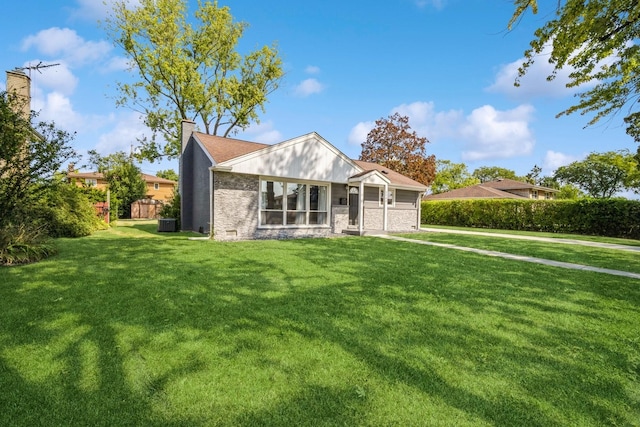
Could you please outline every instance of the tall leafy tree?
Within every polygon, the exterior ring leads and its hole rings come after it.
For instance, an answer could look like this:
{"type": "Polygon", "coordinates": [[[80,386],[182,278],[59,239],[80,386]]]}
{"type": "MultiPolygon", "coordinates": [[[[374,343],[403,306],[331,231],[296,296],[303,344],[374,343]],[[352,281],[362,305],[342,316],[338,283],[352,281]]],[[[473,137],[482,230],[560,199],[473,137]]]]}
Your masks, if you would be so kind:
{"type": "Polygon", "coordinates": [[[408,117],[402,116],[397,112],[387,118],[381,118],[375,122],[375,127],[368,133],[366,141],[361,144],[362,148],[360,160],[368,161],[380,164],[399,173],[403,174],[427,186],[433,181],[435,174],[435,155],[426,156],[426,143],[430,142],[424,137],[419,137],[416,132],[412,131],[408,123],[408,117]]]}
{"type": "Polygon", "coordinates": [[[144,114],[146,124],[152,132],[152,138],[141,140],[140,156],[152,161],[162,156],[175,157],[180,153],[179,133],[181,120],[186,119],[195,121],[204,127],[205,132],[225,137],[247,127],[253,122],[259,122],[259,112],[264,110],[268,95],[278,88],[283,75],[282,62],[275,45],[262,47],[243,56],[235,49],[248,24],[234,22],[229,7],[218,7],[217,2],[199,1],[193,17],[187,16],[187,0],[139,0],[137,6],[131,6],[127,0],[115,0],[112,5],[112,10],[105,23],[108,34],[115,44],[123,49],[129,61],[132,72],[139,78],[133,83],[119,83],[118,105],[131,107],[144,114]],[[166,142],[158,142],[158,135],[166,142]]]}
{"type": "Polygon", "coordinates": [[[99,172],[103,173],[108,183],[110,192],[118,200],[118,217],[122,218],[126,218],[130,217],[131,210],[131,203],[142,198],[146,195],[146,184],[142,177],[140,169],[134,163],[132,157],[123,152],[119,152],[105,156],[101,156],[94,150],[89,151],[91,163],[96,166],[99,172]]]}
{"type": "Polygon", "coordinates": [[[608,198],[623,190],[633,190],[637,192],[640,187],[640,176],[636,159],[626,150],[601,153],[591,153],[582,161],[576,161],[557,169],[554,175],[555,180],[565,183],[572,184],[583,190],[591,197],[608,198]]]}
{"type": "Polygon", "coordinates": [[[433,194],[441,193],[478,184],[481,183],[479,179],[471,175],[464,163],[454,163],[449,160],[437,160],[435,177],[431,185],[431,190],[433,194]]]}
{"type": "Polygon", "coordinates": [[[33,111],[27,119],[15,106],[16,100],[14,94],[0,93],[0,230],[11,223],[27,221],[40,197],[53,182],[55,172],[59,170],[64,162],[77,156],[71,144],[74,135],[56,128],[54,123],[40,122],[32,126],[37,117],[33,111]]]}
{"type": "Polygon", "coordinates": [[[179,175],[172,169],[169,169],[165,170],[161,170],[157,171],[156,176],[162,178],[172,180],[177,182],[179,179],[179,175]]]}
{"type": "Polygon", "coordinates": [[[499,179],[504,179],[523,180],[516,175],[515,171],[509,169],[496,166],[484,166],[477,168],[473,171],[472,176],[478,179],[482,183],[499,179]]]}
{"type": "Polygon", "coordinates": [[[537,165],[534,165],[530,172],[524,176],[524,177],[528,183],[536,185],[541,185],[540,182],[544,177],[541,176],[542,170],[542,168],[537,165]]]}
{"type": "MultiPolygon", "coordinates": [[[[571,69],[569,87],[587,88],[578,94],[579,102],[559,113],[559,117],[576,112],[593,115],[587,125],[591,125],[608,116],[624,110],[628,134],[640,143],[640,113],[637,101],[640,90],[640,46],[638,42],[640,35],[640,2],[636,0],[558,0],[556,14],[535,32],[535,37],[525,55],[525,61],[519,70],[520,78],[525,75],[535,60],[545,56],[555,68],[547,80],[555,79],[558,71],[566,67],[571,69]],[[551,47],[551,56],[541,54],[551,47]]],[[[509,23],[509,28],[520,19],[529,8],[534,14],[538,12],[538,0],[514,0],[515,11],[509,23]]]]}

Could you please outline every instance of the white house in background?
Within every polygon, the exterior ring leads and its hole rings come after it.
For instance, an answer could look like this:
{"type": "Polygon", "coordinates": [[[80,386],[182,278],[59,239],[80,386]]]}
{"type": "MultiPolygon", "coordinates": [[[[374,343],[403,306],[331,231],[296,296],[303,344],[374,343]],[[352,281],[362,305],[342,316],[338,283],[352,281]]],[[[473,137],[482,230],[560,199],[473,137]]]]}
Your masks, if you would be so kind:
{"type": "Polygon", "coordinates": [[[354,160],[349,158],[315,132],[276,144],[269,145],[210,135],[195,131],[195,123],[185,120],[182,125],[182,151],[180,163],[181,228],[208,234],[217,240],[263,239],[325,236],[344,232],[362,235],[369,231],[379,232],[417,230],[420,225],[420,202],[426,186],[377,164],[354,160]]]}

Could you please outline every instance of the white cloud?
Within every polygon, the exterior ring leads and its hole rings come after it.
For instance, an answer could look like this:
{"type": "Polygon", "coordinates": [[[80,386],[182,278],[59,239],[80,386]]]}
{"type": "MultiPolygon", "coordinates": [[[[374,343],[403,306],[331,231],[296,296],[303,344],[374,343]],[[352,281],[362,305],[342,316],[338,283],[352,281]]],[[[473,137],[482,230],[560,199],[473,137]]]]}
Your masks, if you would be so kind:
{"type": "Polygon", "coordinates": [[[357,146],[361,144],[366,141],[368,133],[375,127],[375,121],[369,121],[367,122],[361,122],[355,125],[351,130],[348,137],[348,143],[357,146]]]}
{"type": "MultiPolygon", "coordinates": [[[[397,112],[402,116],[408,117],[410,127],[419,137],[425,137],[430,141],[434,142],[442,138],[455,135],[463,117],[462,112],[457,110],[453,110],[440,112],[435,112],[435,106],[433,102],[415,102],[408,104],[402,104],[391,109],[390,116],[397,112]]],[[[375,126],[375,121],[367,121],[356,124],[351,130],[348,138],[348,142],[353,145],[359,145],[366,140],[367,135],[375,126]]]]}
{"type": "Polygon", "coordinates": [[[581,159],[581,157],[548,150],[545,155],[543,162],[543,169],[552,173],[557,169],[562,166],[564,166],[581,159]]]}
{"type": "Polygon", "coordinates": [[[462,160],[471,161],[498,158],[508,158],[530,154],[535,144],[535,140],[528,126],[535,109],[529,105],[522,105],[511,110],[499,111],[488,104],[474,110],[470,115],[465,118],[465,122],[460,131],[461,136],[467,141],[466,149],[462,154],[462,160]]]}
{"type": "Polygon", "coordinates": [[[45,65],[50,65],[57,64],[54,66],[40,69],[36,72],[31,72],[32,80],[32,89],[45,88],[62,94],[68,96],[74,92],[78,84],[78,79],[69,68],[66,62],[62,60],[54,60],[46,62],[35,59],[22,65],[26,67],[35,66],[41,62],[45,65]]]}
{"type": "Polygon", "coordinates": [[[74,9],[73,8],[72,17],[76,18],[75,17],[87,20],[96,20],[104,18],[107,14],[109,7],[106,2],[94,0],[77,0],[78,8],[74,9]]]}
{"type": "Polygon", "coordinates": [[[85,115],[75,110],[71,98],[58,91],[44,92],[40,86],[32,86],[32,99],[31,108],[38,113],[37,121],[54,122],[57,128],[73,133],[77,132],[79,137],[92,133],[107,125],[112,122],[112,117],[105,115],[85,115]]]}
{"type": "MultiPolygon", "coordinates": [[[[108,11],[112,9],[113,0],[106,0],[102,1],[98,0],[76,0],[79,6],[72,11],[72,18],[78,18],[86,20],[100,20],[106,18],[108,11]]],[[[129,8],[139,5],[138,0],[130,0],[129,4],[129,8]]]]}
{"type": "Polygon", "coordinates": [[[462,111],[454,110],[436,112],[434,102],[414,102],[409,104],[402,104],[392,109],[391,114],[396,113],[409,118],[409,125],[419,136],[428,138],[431,141],[436,141],[443,138],[455,135],[458,126],[463,116],[462,111]]]}
{"type": "MultiPolygon", "coordinates": [[[[598,82],[594,81],[583,84],[577,88],[567,88],[566,86],[571,80],[569,76],[575,69],[568,65],[557,71],[554,79],[550,81],[546,79],[554,72],[554,65],[548,61],[551,55],[551,46],[547,46],[538,56],[533,64],[527,69],[527,73],[521,78],[518,87],[514,86],[518,73],[519,68],[526,60],[522,58],[508,64],[501,66],[496,75],[495,81],[486,90],[490,92],[501,93],[516,99],[530,99],[534,97],[542,97],[559,98],[573,95],[578,92],[595,86],[598,82]]],[[[611,64],[615,58],[615,54],[599,62],[599,66],[611,64]]]]}
{"type": "Polygon", "coordinates": [[[295,95],[301,97],[305,97],[309,96],[313,94],[321,93],[326,87],[318,81],[318,80],[314,78],[310,78],[303,81],[295,87],[294,91],[295,95]]]}
{"type": "Polygon", "coordinates": [[[106,41],[87,41],[78,35],[75,30],[67,28],[52,27],[25,38],[22,43],[22,50],[26,51],[32,48],[36,49],[39,53],[51,57],[61,57],[67,62],[73,66],[86,64],[95,62],[105,58],[113,47],[106,41]]]}
{"type": "Polygon", "coordinates": [[[121,56],[116,56],[109,59],[102,72],[123,71],[130,69],[130,63],[128,58],[121,56]]]}
{"type": "Polygon", "coordinates": [[[100,155],[106,155],[114,153],[118,151],[122,151],[129,153],[133,144],[134,147],[138,145],[137,139],[145,136],[150,137],[151,133],[144,123],[142,115],[136,112],[130,112],[117,118],[111,117],[115,125],[110,131],[102,134],[98,137],[97,142],[94,148],[100,155]]]}
{"type": "Polygon", "coordinates": [[[74,131],[74,126],[81,124],[81,120],[79,120],[79,116],[73,109],[72,103],[69,98],[58,92],[51,92],[46,95],[46,97],[40,111],[39,119],[47,122],[54,121],[57,127],[70,131],[74,131]]]}
{"type": "Polygon", "coordinates": [[[278,130],[274,129],[272,121],[267,121],[259,124],[254,123],[240,133],[241,137],[251,141],[267,144],[274,144],[282,141],[282,134],[278,130]]]}
{"type": "MultiPolygon", "coordinates": [[[[458,142],[465,147],[462,153],[462,159],[466,161],[482,160],[496,158],[508,158],[530,154],[535,144],[535,140],[529,127],[529,123],[532,119],[534,108],[529,105],[522,105],[512,110],[500,111],[489,105],[475,109],[467,116],[460,110],[436,111],[434,102],[415,102],[408,104],[403,104],[393,108],[391,114],[396,113],[409,118],[409,125],[420,137],[426,137],[434,144],[446,138],[454,143],[458,142]]],[[[376,125],[372,120],[356,124],[351,130],[347,141],[353,145],[358,145],[365,141],[368,133],[376,125]]]]}
{"type": "Polygon", "coordinates": [[[501,93],[516,99],[529,99],[535,97],[552,97],[557,98],[569,96],[575,93],[575,89],[565,87],[569,80],[569,71],[565,70],[560,70],[554,80],[548,82],[547,78],[553,71],[553,65],[542,59],[537,60],[528,70],[526,75],[520,79],[520,86],[516,87],[514,84],[518,75],[518,70],[524,60],[523,58],[505,65],[500,68],[492,85],[487,88],[488,92],[501,93]]]}
{"type": "Polygon", "coordinates": [[[320,67],[310,65],[305,68],[305,72],[309,74],[319,74],[320,72],[320,67]]]}

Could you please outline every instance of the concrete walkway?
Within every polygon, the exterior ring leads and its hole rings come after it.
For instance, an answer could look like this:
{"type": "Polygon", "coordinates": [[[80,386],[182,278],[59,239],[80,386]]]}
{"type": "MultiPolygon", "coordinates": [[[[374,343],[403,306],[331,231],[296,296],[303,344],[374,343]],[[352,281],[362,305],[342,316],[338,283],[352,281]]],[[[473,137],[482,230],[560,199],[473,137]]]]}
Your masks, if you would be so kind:
{"type": "MultiPolygon", "coordinates": [[[[527,262],[562,268],[595,272],[638,279],[640,279],[640,274],[636,273],[590,266],[578,264],[562,262],[527,256],[510,254],[502,252],[472,248],[453,245],[449,244],[432,242],[389,235],[376,235],[375,237],[412,243],[433,246],[441,247],[475,253],[482,255],[527,262]]],[[[511,237],[514,235],[497,235],[494,233],[485,233],[477,232],[486,235],[511,237]]],[[[529,236],[529,240],[547,239],[545,238],[538,238],[534,236],[529,236]]],[[[463,234],[467,233],[472,234],[476,234],[476,232],[466,232],[454,231],[463,234]]],[[[448,233],[451,230],[446,230],[432,229],[448,233]]],[[[559,239],[548,239],[554,242],[559,239]]],[[[614,245],[618,247],[624,245],[614,245]]],[[[431,229],[422,229],[430,231],[431,229]]],[[[526,236],[517,236],[520,237],[528,237],[526,236]]],[[[582,242],[580,241],[571,241],[574,242],[582,242]]],[[[569,243],[567,241],[562,243],[569,243]]]]}
{"type": "Polygon", "coordinates": [[[590,241],[571,239],[520,235],[501,233],[495,233],[476,231],[430,228],[421,228],[421,231],[442,233],[476,235],[491,237],[497,237],[514,239],[538,241],[544,242],[564,244],[589,246],[594,247],[627,251],[636,252],[640,252],[640,246],[635,246],[618,244],[604,243],[590,241]]]}

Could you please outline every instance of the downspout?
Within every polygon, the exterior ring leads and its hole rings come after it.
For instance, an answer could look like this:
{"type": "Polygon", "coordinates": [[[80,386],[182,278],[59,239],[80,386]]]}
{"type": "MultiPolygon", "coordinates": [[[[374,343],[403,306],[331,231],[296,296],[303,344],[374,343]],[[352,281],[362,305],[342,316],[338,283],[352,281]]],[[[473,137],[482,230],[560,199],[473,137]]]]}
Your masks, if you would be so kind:
{"type": "Polygon", "coordinates": [[[210,169],[209,181],[210,207],[209,231],[209,238],[212,239],[214,238],[214,190],[213,186],[214,180],[214,171],[210,169]]]}
{"type": "Polygon", "coordinates": [[[418,193],[417,200],[417,205],[418,209],[417,210],[418,213],[417,218],[417,225],[416,229],[419,230],[420,230],[421,222],[421,200],[422,198],[421,193],[418,193]]]}
{"type": "Polygon", "coordinates": [[[383,210],[383,231],[387,231],[388,227],[388,205],[389,191],[388,184],[385,183],[384,187],[383,210]]]}
{"type": "Polygon", "coordinates": [[[364,183],[360,180],[359,187],[359,192],[358,196],[359,200],[359,204],[358,208],[359,210],[358,217],[359,221],[358,228],[359,234],[362,235],[363,234],[364,224],[364,183]]]}

